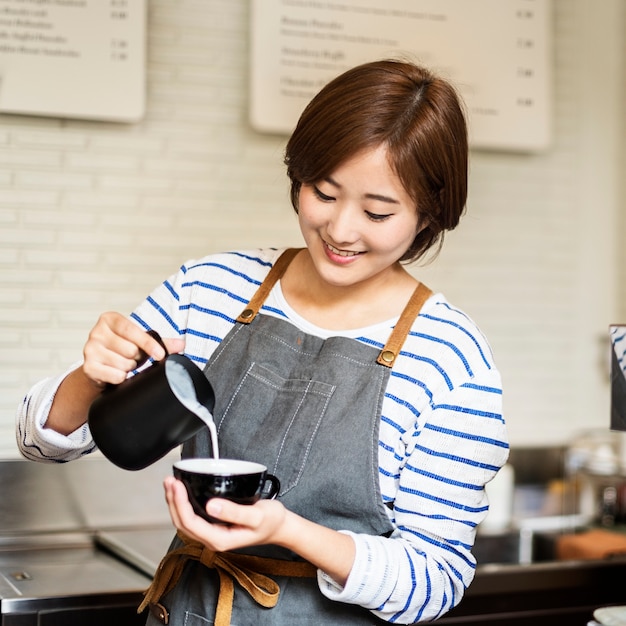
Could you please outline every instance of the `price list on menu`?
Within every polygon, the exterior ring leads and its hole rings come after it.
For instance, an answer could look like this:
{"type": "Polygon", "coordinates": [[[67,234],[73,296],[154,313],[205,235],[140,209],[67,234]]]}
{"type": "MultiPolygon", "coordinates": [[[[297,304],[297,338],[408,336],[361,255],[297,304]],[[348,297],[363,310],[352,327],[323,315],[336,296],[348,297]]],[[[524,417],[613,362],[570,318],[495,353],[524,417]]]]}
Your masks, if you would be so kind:
{"type": "Polygon", "coordinates": [[[408,58],[431,68],[453,82],[464,99],[468,113],[471,145],[475,148],[532,151],[548,148],[551,140],[551,13],[550,0],[251,0],[251,22],[250,123],[259,132],[290,133],[302,110],[317,91],[337,74],[359,63],[385,58],[408,58]]]}
{"type": "Polygon", "coordinates": [[[146,0],[0,0],[0,113],[7,113],[126,122],[137,121],[143,117],[145,109],[145,76],[146,0]]]}

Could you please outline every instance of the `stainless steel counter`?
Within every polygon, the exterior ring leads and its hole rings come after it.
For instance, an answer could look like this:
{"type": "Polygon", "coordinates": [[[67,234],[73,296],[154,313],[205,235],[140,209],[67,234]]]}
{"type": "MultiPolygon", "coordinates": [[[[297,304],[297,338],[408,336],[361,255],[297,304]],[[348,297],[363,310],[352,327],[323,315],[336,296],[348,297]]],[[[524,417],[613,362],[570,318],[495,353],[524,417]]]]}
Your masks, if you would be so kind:
{"type": "Polygon", "coordinates": [[[96,593],[119,593],[140,591],[148,586],[150,579],[145,574],[126,566],[116,558],[98,549],[88,534],[60,534],[51,540],[47,537],[41,538],[39,542],[31,541],[27,547],[23,544],[13,549],[0,550],[0,593],[2,613],[14,611],[22,600],[27,599],[86,595],[96,593]]]}
{"type": "Polygon", "coordinates": [[[95,544],[103,550],[109,552],[151,578],[154,574],[162,558],[165,554],[174,536],[174,531],[170,528],[143,528],[119,530],[113,529],[100,531],[95,534],[95,544]]]}
{"type": "Polygon", "coordinates": [[[174,534],[163,496],[162,480],[171,470],[171,464],[177,457],[168,457],[141,472],[128,472],[117,468],[97,455],[67,464],[50,465],[23,461],[0,461],[0,602],[1,626],[47,626],[81,624],[129,626],[145,622],[145,616],[137,616],[136,609],[161,557],[165,552],[174,534]]]}

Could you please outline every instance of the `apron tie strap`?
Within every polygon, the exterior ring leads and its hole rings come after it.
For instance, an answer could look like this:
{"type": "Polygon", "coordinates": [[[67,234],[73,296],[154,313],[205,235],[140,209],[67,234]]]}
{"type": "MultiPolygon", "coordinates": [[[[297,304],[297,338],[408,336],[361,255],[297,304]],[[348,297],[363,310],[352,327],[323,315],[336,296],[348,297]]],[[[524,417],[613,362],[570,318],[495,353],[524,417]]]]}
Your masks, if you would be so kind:
{"type": "Polygon", "coordinates": [[[279,584],[264,574],[300,577],[316,577],[317,569],[309,562],[295,562],[254,556],[229,552],[216,552],[207,548],[201,543],[191,539],[179,531],[178,536],[184,542],[183,546],[166,554],[160,563],[154,578],[138,609],[139,614],[148,606],[152,613],[163,623],[167,624],[169,618],[167,610],[159,602],[161,598],[175,587],[182,574],[185,564],[190,560],[198,561],[209,568],[217,570],[219,578],[219,591],[214,626],[230,626],[234,594],[234,580],[258,603],[267,609],[276,606],[280,592],[279,584]]]}

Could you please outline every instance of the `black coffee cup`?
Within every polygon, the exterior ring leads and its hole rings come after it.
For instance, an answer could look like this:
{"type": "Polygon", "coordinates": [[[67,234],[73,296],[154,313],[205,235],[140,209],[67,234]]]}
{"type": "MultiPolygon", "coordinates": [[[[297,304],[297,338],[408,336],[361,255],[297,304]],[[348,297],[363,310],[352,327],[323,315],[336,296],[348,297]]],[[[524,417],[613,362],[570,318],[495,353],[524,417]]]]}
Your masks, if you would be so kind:
{"type": "Polygon", "coordinates": [[[184,484],[187,490],[191,504],[196,514],[213,523],[220,522],[207,514],[206,509],[207,502],[212,498],[218,497],[227,499],[240,504],[248,505],[253,504],[262,498],[267,499],[273,499],[277,496],[280,489],[280,481],[274,475],[267,473],[267,468],[263,465],[258,463],[234,459],[192,458],[176,462],[173,466],[174,476],[184,484]]]}

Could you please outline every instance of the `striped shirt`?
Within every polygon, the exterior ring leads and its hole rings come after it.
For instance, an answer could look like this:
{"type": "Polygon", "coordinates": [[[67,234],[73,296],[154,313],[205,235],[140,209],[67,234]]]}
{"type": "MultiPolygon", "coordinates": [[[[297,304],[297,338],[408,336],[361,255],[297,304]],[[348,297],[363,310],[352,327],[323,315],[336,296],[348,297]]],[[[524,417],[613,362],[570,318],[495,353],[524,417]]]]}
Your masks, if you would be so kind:
{"type": "MultiPolygon", "coordinates": [[[[474,575],[476,564],[471,552],[477,525],[487,515],[488,505],[484,486],[507,460],[508,444],[502,413],[501,382],[488,343],[474,323],[464,313],[450,305],[441,294],[434,294],[423,306],[394,365],[383,400],[378,446],[380,490],[385,503],[393,503],[388,513],[395,530],[390,537],[351,534],[356,544],[356,559],[345,587],[340,586],[322,572],[317,573],[320,591],[330,599],[364,606],[386,621],[401,623],[428,621],[440,616],[458,603],[474,575]]],[[[131,315],[140,326],[157,330],[164,337],[180,336],[186,339],[185,354],[202,368],[225,336],[282,251],[272,249],[224,253],[189,262],[156,289],[131,315]]],[[[94,449],[86,426],[67,437],[42,428],[56,389],[65,374],[39,383],[29,392],[18,411],[18,444],[25,457],[51,461],[68,461],[94,449]]],[[[323,337],[343,335],[382,349],[397,319],[360,329],[332,332],[310,324],[289,307],[277,283],[262,308],[262,314],[283,318],[307,333],[323,337]]]]}

